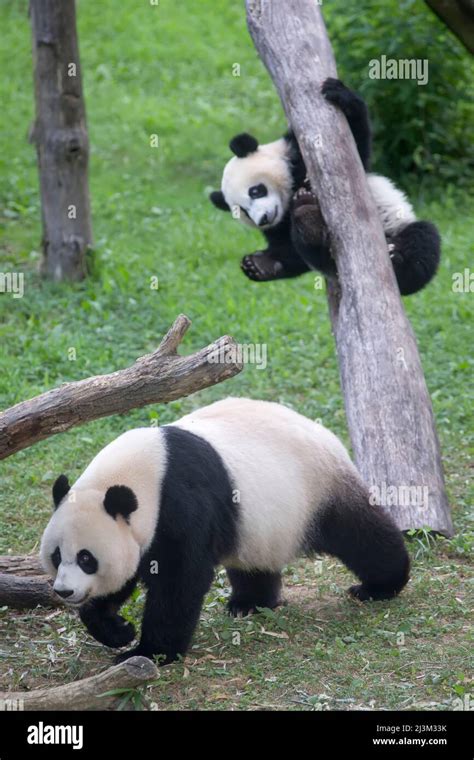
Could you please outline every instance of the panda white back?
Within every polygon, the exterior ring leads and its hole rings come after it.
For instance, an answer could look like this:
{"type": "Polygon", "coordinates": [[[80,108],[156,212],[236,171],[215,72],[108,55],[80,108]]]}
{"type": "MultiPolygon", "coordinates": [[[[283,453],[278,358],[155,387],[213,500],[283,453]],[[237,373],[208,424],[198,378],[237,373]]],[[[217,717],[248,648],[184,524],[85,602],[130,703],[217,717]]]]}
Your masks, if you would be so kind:
{"type": "Polygon", "coordinates": [[[301,550],[306,530],[318,508],[350,481],[359,478],[345,448],[336,436],[324,427],[277,403],[239,398],[228,398],[198,410],[176,422],[172,426],[185,429],[207,440],[221,456],[238,490],[236,497],[239,519],[237,552],[222,562],[228,567],[232,566],[278,570],[294,558],[301,550]]]}
{"type": "Polygon", "coordinates": [[[375,174],[367,174],[368,185],[375,202],[380,217],[385,235],[393,235],[403,227],[415,221],[416,217],[413,208],[404,192],[397,188],[391,180],[386,177],[375,174]]]}

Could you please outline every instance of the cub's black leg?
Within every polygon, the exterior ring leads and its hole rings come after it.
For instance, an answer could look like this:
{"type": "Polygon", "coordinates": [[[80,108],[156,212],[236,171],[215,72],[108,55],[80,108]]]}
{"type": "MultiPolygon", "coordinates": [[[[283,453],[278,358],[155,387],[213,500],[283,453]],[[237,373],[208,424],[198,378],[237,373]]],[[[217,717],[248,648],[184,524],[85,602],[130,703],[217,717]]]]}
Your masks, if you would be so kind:
{"type": "Polygon", "coordinates": [[[136,585],[136,579],[132,578],[118,593],[103,597],[94,599],[80,608],[79,614],[82,621],[91,635],[102,644],[114,648],[122,647],[131,643],[135,636],[134,626],[117,613],[120,607],[131,594],[136,585]]]}
{"type": "Polygon", "coordinates": [[[340,108],[347,120],[355,141],[364,168],[368,171],[369,167],[371,148],[371,130],[369,116],[367,107],[363,99],[358,95],[346,87],[340,80],[333,78],[327,78],[322,86],[322,92],[326,99],[332,104],[340,108]]]}
{"type": "Polygon", "coordinates": [[[336,266],[330,252],[330,242],[326,227],[324,223],[318,201],[311,191],[303,187],[296,192],[292,200],[291,221],[291,239],[295,249],[303,261],[313,270],[317,270],[328,276],[336,276],[336,266]]]}
{"type": "Polygon", "coordinates": [[[441,252],[441,243],[439,234],[436,228],[432,223],[424,221],[416,221],[406,226],[394,236],[388,238],[390,255],[401,294],[410,295],[422,289],[434,276],[438,268],[441,252]]]}
{"type": "Polygon", "coordinates": [[[255,612],[257,607],[267,607],[272,609],[281,604],[281,573],[277,573],[256,571],[246,572],[226,567],[227,574],[232,587],[232,593],[227,605],[229,611],[233,616],[244,615],[255,612]]]}
{"type": "Polygon", "coordinates": [[[319,512],[315,526],[307,544],[315,551],[329,554],[338,558],[361,580],[361,584],[353,586],[348,591],[355,597],[363,601],[370,599],[386,599],[396,596],[406,584],[409,578],[409,558],[402,535],[392,519],[383,512],[381,507],[371,505],[367,494],[359,484],[355,483],[353,487],[343,492],[338,500],[334,500],[319,512]]]}
{"type": "Polygon", "coordinates": [[[245,256],[241,262],[241,269],[248,278],[254,281],[261,282],[296,277],[308,271],[309,269],[305,262],[301,259],[295,251],[280,249],[269,248],[264,251],[260,251],[245,256]]]}
{"type": "Polygon", "coordinates": [[[121,662],[133,656],[143,656],[151,658],[162,655],[159,665],[166,665],[185,655],[188,649],[196,626],[198,622],[203,599],[211,584],[214,576],[214,567],[204,560],[194,567],[189,567],[181,554],[186,549],[176,546],[177,556],[168,563],[166,556],[160,559],[159,571],[152,581],[147,579],[148,592],[144,612],[140,642],[135,648],[124,653],[116,658],[116,662],[121,662]]]}

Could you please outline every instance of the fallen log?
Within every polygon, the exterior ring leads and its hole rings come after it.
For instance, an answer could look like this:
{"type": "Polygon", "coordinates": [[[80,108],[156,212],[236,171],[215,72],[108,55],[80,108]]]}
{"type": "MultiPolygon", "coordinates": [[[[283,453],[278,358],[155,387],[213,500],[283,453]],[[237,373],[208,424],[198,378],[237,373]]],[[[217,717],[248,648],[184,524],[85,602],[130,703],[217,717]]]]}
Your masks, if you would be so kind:
{"type": "Polygon", "coordinates": [[[50,580],[47,575],[22,577],[16,575],[0,573],[0,606],[7,606],[18,609],[31,608],[38,606],[51,607],[63,606],[61,601],[57,594],[54,593],[50,580]]]}
{"type": "Polygon", "coordinates": [[[44,574],[44,573],[39,556],[35,555],[0,555],[0,574],[10,574],[23,576],[35,576],[44,574]]]}
{"type": "Polygon", "coordinates": [[[232,359],[235,354],[236,342],[229,336],[223,336],[213,343],[189,356],[177,355],[177,348],[191,322],[186,316],[180,315],[154,352],[138,358],[132,366],[112,373],[65,384],[29,400],[21,402],[0,414],[0,460],[48,437],[68,430],[72,427],[106,416],[123,413],[153,403],[165,403],[181,398],[230,378],[242,370],[242,364],[232,359]],[[229,361],[221,362],[212,361],[213,357],[223,356],[228,352],[229,361]]]}
{"type": "Polygon", "coordinates": [[[112,708],[123,696],[113,694],[107,697],[107,692],[115,692],[119,690],[134,689],[158,678],[158,670],[156,666],[150,659],[142,657],[132,657],[124,662],[114,666],[96,675],[77,681],[48,689],[40,689],[27,692],[0,692],[0,709],[8,710],[43,711],[60,711],[103,710],[112,708]]]}

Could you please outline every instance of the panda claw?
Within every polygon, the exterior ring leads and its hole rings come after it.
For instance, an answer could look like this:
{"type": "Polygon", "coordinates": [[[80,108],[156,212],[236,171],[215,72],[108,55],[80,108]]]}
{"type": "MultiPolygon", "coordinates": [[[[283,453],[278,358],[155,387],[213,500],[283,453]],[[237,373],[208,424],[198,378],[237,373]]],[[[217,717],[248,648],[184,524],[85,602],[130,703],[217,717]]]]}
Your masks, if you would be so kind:
{"type": "Polygon", "coordinates": [[[350,587],[348,591],[351,596],[361,602],[374,601],[391,599],[396,595],[397,591],[389,588],[385,590],[371,590],[363,584],[358,584],[350,587]]]}
{"type": "Polygon", "coordinates": [[[227,610],[230,615],[235,618],[242,618],[247,616],[256,612],[255,606],[244,605],[234,602],[230,600],[227,605],[227,610]]]}
{"type": "Polygon", "coordinates": [[[313,196],[313,194],[310,189],[303,186],[297,190],[294,197],[297,198],[307,196],[313,196]]]}
{"type": "Polygon", "coordinates": [[[248,278],[257,281],[261,281],[260,273],[258,269],[255,265],[253,261],[252,256],[248,255],[243,258],[241,264],[241,268],[248,278]]]}
{"type": "Polygon", "coordinates": [[[322,83],[321,91],[325,98],[331,103],[335,105],[340,105],[342,100],[343,101],[352,95],[350,92],[340,79],[329,77],[322,83]]]}
{"type": "Polygon", "coordinates": [[[133,657],[139,656],[148,657],[149,659],[153,659],[152,655],[147,654],[139,645],[129,650],[123,652],[119,654],[114,658],[114,663],[119,664],[133,657]]]}
{"type": "Polygon", "coordinates": [[[300,187],[293,196],[292,201],[292,205],[293,211],[303,206],[312,205],[310,206],[315,206],[317,202],[316,198],[313,192],[305,187],[300,187]]]}

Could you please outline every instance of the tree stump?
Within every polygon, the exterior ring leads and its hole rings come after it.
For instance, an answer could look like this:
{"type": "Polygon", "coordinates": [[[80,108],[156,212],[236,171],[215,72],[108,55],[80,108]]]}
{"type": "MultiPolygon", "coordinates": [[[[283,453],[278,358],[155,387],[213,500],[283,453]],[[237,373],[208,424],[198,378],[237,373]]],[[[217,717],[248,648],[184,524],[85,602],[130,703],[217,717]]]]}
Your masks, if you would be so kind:
{"type": "Polygon", "coordinates": [[[36,118],[30,137],[37,150],[41,198],[43,231],[41,272],[48,278],[57,281],[83,279],[86,275],[86,251],[92,244],[92,233],[88,181],[88,157],[89,151],[85,108],[82,87],[76,24],[75,0],[30,0],[33,51],[36,118]]]}

